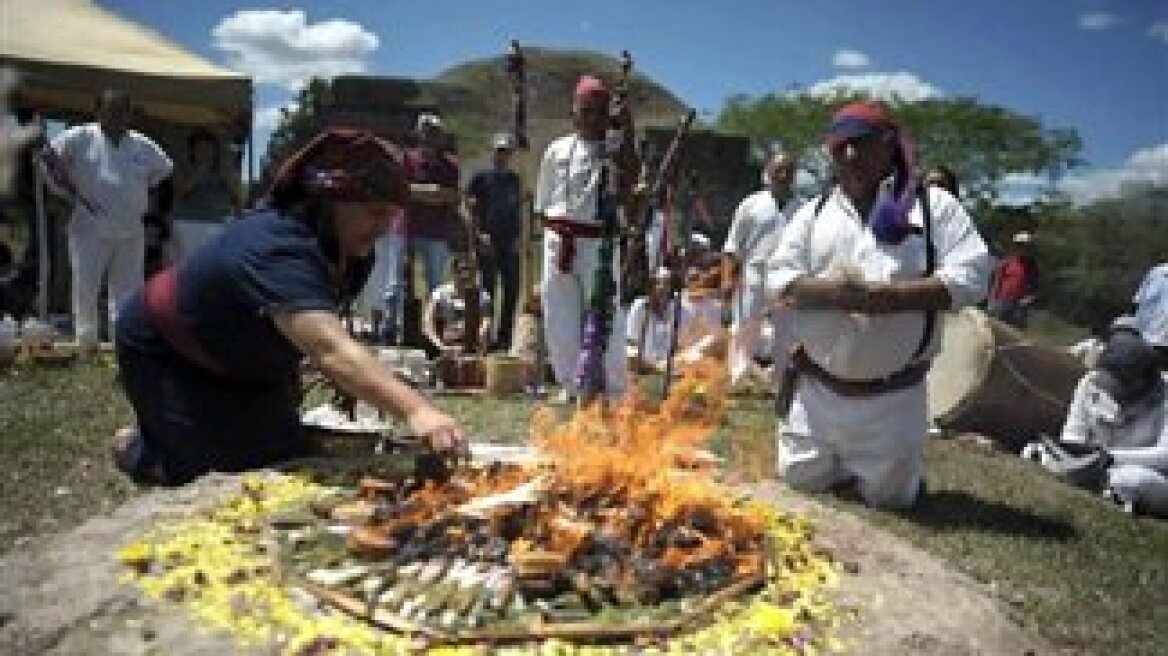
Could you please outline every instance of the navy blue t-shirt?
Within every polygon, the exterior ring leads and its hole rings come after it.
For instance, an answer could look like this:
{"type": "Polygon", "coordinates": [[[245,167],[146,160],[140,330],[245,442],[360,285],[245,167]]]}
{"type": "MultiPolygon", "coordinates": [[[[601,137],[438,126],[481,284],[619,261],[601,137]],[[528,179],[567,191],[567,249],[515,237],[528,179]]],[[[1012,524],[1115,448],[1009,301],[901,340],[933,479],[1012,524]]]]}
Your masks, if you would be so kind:
{"type": "Polygon", "coordinates": [[[511,170],[492,167],[476,172],[468,184],[467,192],[477,200],[480,213],[480,229],[492,236],[513,237],[519,233],[520,225],[520,181],[518,175],[511,170]]]}
{"type": "MultiPolygon", "coordinates": [[[[350,294],[362,285],[369,269],[369,258],[351,263],[349,280],[343,291],[308,224],[267,210],[228,224],[224,230],[179,265],[176,274],[179,313],[181,320],[208,354],[225,369],[226,378],[260,383],[287,381],[296,371],[303,354],[281,334],[270,317],[276,310],[337,310],[343,293],[350,294]]],[[[128,300],[118,319],[118,346],[144,353],[175,355],[148,322],[141,292],[128,300]]]]}

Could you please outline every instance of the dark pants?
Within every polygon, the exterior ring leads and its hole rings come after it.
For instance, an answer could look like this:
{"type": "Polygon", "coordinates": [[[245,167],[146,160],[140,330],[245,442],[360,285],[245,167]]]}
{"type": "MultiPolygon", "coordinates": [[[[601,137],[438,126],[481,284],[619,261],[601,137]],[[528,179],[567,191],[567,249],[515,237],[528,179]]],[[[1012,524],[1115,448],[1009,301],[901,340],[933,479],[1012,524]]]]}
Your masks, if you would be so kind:
{"type": "Polygon", "coordinates": [[[496,333],[496,345],[505,348],[510,346],[520,281],[520,260],[516,235],[491,235],[491,248],[480,256],[480,267],[484,288],[490,293],[493,301],[501,297],[501,311],[496,333]],[[501,294],[496,291],[496,277],[501,278],[501,294]]]}
{"type": "Polygon", "coordinates": [[[301,431],[298,413],[298,391],[292,383],[241,383],[213,375],[178,357],[144,354],[125,347],[118,342],[117,357],[122,383],[136,415],[138,427],[137,461],[129,466],[131,476],[153,469],[162,469],[162,483],[180,486],[210,471],[236,472],[265,467],[284,460],[308,455],[311,450],[301,431]]]}

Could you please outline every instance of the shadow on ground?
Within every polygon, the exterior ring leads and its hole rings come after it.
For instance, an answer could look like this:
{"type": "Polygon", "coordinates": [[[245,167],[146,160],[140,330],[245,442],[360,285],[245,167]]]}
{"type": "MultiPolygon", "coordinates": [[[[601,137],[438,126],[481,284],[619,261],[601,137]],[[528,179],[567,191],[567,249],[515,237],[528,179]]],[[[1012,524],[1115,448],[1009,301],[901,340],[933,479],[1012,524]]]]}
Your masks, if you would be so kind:
{"type": "Polygon", "coordinates": [[[1077,535],[1076,528],[1067,522],[1038,514],[1029,510],[981,498],[963,491],[953,490],[943,490],[925,493],[913,508],[897,513],[905,519],[926,527],[939,530],[970,529],[992,533],[1040,539],[1063,541],[1073,538],[1077,535]]]}

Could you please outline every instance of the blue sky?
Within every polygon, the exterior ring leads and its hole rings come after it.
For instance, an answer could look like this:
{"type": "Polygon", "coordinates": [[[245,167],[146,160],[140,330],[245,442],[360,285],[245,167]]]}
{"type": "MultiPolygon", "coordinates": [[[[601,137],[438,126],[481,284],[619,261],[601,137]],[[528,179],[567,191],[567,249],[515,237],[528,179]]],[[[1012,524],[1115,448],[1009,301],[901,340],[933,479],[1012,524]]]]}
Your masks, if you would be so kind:
{"type": "Polygon", "coordinates": [[[587,3],[509,1],[401,0],[375,1],[337,0],[278,5],[229,1],[97,0],[100,5],[152,27],[217,64],[252,75],[257,81],[257,122],[265,127],[305,75],[353,72],[427,78],[467,59],[499,54],[511,37],[533,46],[590,49],[613,54],[630,48],[641,72],[658,80],[699,111],[715,113],[729,95],[781,92],[793,87],[816,90],[843,83],[870,89],[894,89],[906,97],[969,95],[1039,118],[1049,127],[1072,127],[1080,133],[1089,167],[1065,182],[1068,189],[1083,196],[1100,195],[1127,179],[1148,179],[1168,184],[1168,0],[982,0],[976,3],[939,0],[665,1],[594,0],[587,3]]]}

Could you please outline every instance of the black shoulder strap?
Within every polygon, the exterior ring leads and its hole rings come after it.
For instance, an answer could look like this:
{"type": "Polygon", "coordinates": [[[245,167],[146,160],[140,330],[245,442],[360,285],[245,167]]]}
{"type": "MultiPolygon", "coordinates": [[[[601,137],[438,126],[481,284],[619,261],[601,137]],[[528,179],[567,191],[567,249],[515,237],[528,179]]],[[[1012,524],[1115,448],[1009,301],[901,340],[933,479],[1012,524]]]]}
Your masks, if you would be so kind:
{"type": "MultiPolygon", "coordinates": [[[[923,223],[923,235],[926,252],[926,262],[924,277],[929,277],[934,273],[936,266],[936,248],[932,236],[932,214],[928,196],[928,189],[923,186],[918,186],[917,195],[921,202],[923,223]]],[[[927,310],[925,314],[925,321],[921,339],[911,359],[915,360],[920,357],[932,340],[936,325],[937,315],[936,310],[927,310]]]]}
{"type": "Polygon", "coordinates": [[[829,193],[825,193],[820,195],[819,199],[817,200],[816,205],[814,211],[814,216],[818,216],[822,210],[831,195],[829,193]]]}

